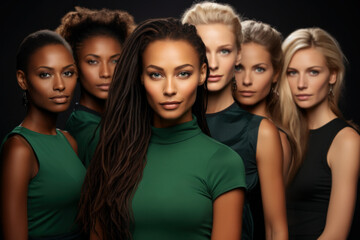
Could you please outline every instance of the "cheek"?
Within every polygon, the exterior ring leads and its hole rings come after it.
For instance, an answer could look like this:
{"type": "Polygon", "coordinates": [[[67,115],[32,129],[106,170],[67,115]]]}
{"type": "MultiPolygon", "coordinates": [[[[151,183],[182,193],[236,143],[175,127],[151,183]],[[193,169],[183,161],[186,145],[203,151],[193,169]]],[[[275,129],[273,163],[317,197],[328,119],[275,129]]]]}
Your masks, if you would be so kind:
{"type": "Polygon", "coordinates": [[[150,83],[149,82],[145,80],[144,82],[144,86],[146,93],[147,99],[149,103],[152,107],[152,108],[154,107],[153,104],[155,102],[157,102],[157,100],[161,95],[162,97],[162,92],[160,86],[158,84],[150,83]]]}

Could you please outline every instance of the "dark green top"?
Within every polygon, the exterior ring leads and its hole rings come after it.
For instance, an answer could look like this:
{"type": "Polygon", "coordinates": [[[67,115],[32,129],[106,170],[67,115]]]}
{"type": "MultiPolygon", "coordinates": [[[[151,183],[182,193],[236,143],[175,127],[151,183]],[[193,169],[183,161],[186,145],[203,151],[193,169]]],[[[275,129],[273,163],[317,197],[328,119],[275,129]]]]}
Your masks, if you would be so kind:
{"type": "Polygon", "coordinates": [[[58,129],[56,135],[49,135],[41,134],[20,126],[17,126],[12,132],[8,134],[4,141],[12,135],[18,134],[25,138],[32,148],[38,161],[39,166],[39,170],[36,176],[29,182],[28,191],[27,209],[29,236],[34,238],[45,237],[66,236],[78,231],[78,227],[75,223],[75,219],[77,214],[81,188],[86,170],[66,138],[58,129]]]}
{"type": "Polygon", "coordinates": [[[66,123],[66,130],[76,139],[78,146],[78,153],[79,157],[86,167],[88,167],[92,158],[98,143],[99,139],[99,133],[100,129],[99,125],[101,118],[100,114],[82,105],[76,104],[75,109],[71,114],[69,118],[66,123]]]}
{"type": "Polygon", "coordinates": [[[213,202],[220,195],[236,188],[245,188],[245,173],[242,160],[232,149],[218,142],[204,134],[197,125],[196,119],[170,128],[152,128],[152,135],[147,154],[147,160],[142,179],[135,193],[132,203],[135,222],[133,232],[134,240],[144,239],[169,240],[183,239],[199,240],[211,238],[213,211],[213,202]]]}
{"type": "Polygon", "coordinates": [[[244,162],[246,174],[246,183],[248,187],[248,191],[246,197],[246,203],[250,203],[250,205],[245,204],[244,211],[243,228],[242,239],[253,239],[253,217],[251,211],[253,212],[258,210],[262,212],[261,196],[259,194],[259,180],[256,159],[256,154],[257,144],[259,125],[263,118],[257,115],[252,114],[242,109],[237,103],[233,103],[232,105],[222,111],[212,114],[207,114],[206,116],[211,135],[215,139],[227,145],[237,152],[242,158],[244,162]]]}

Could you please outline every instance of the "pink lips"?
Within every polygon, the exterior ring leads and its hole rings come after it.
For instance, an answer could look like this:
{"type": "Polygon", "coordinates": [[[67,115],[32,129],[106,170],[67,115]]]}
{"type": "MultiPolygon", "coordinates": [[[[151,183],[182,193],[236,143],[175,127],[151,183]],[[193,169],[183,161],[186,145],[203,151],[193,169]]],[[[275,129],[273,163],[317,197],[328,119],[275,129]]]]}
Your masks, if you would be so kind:
{"type": "Polygon", "coordinates": [[[296,98],[301,101],[305,101],[309,99],[311,96],[310,94],[298,94],[297,93],[296,98]]]}
{"type": "Polygon", "coordinates": [[[181,103],[182,102],[174,101],[167,101],[165,102],[161,102],[160,105],[166,110],[174,110],[178,108],[181,103]]]}
{"type": "Polygon", "coordinates": [[[240,96],[246,97],[250,97],[254,95],[255,91],[240,91],[238,92],[242,95],[240,96]]]}
{"type": "Polygon", "coordinates": [[[215,82],[220,81],[223,75],[210,75],[208,78],[208,82],[215,82]]]}
{"type": "Polygon", "coordinates": [[[62,104],[67,103],[69,96],[65,95],[56,95],[58,96],[54,96],[50,98],[51,100],[58,104],[62,104]]]}
{"type": "Polygon", "coordinates": [[[110,86],[110,84],[108,83],[106,84],[101,84],[97,85],[98,88],[103,91],[108,91],[110,86]]]}

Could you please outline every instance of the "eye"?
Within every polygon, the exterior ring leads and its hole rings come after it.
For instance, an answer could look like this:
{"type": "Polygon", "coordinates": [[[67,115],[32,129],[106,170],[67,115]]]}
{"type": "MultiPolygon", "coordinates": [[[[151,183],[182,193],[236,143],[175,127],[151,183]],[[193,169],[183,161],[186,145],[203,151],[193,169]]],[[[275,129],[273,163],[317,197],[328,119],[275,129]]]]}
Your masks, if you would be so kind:
{"type": "Polygon", "coordinates": [[[155,79],[159,79],[163,77],[161,73],[157,72],[153,72],[149,74],[150,78],[155,79]]]}
{"type": "Polygon", "coordinates": [[[297,73],[297,71],[293,70],[288,70],[286,74],[288,74],[286,75],[291,77],[296,75],[297,73]]]}
{"type": "Polygon", "coordinates": [[[255,70],[256,73],[261,73],[265,72],[265,68],[261,67],[256,67],[255,70]]]}
{"type": "Polygon", "coordinates": [[[51,76],[51,74],[47,72],[41,72],[39,75],[40,78],[50,78],[51,76]]]}
{"type": "Polygon", "coordinates": [[[221,49],[220,52],[222,55],[226,55],[230,54],[231,51],[228,49],[221,49]]]}
{"type": "Polygon", "coordinates": [[[72,77],[75,73],[75,71],[66,71],[62,74],[67,77],[72,77]]]}
{"type": "Polygon", "coordinates": [[[187,71],[183,71],[179,72],[178,76],[181,78],[186,79],[184,78],[188,78],[193,74],[191,72],[187,71]]]}
{"type": "Polygon", "coordinates": [[[237,72],[241,72],[243,69],[243,65],[240,64],[235,66],[235,71],[237,72]]]}
{"type": "Polygon", "coordinates": [[[116,64],[118,63],[119,59],[113,59],[112,58],[111,63],[116,64]]]}
{"type": "Polygon", "coordinates": [[[309,72],[311,76],[317,76],[319,73],[319,71],[315,70],[310,70],[310,72],[309,72]]]}
{"type": "Polygon", "coordinates": [[[98,63],[98,61],[96,60],[91,59],[86,61],[88,62],[87,63],[90,65],[94,65],[98,63]]]}

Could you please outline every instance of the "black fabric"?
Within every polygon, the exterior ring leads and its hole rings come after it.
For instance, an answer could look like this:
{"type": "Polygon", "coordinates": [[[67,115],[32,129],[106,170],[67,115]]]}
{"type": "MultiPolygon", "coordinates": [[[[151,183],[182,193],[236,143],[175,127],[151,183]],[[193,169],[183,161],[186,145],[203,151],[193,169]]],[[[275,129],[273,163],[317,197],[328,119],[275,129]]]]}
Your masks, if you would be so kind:
{"type": "Polygon", "coordinates": [[[289,229],[289,233],[290,239],[316,239],[320,236],[324,229],[330,196],[332,178],[330,169],[327,162],[327,154],[333,140],[340,130],[349,125],[343,120],[336,118],[319,128],[311,131],[310,129],[306,155],[303,163],[294,179],[287,189],[287,210],[289,229]]]}

